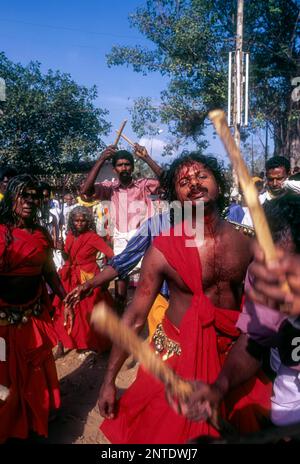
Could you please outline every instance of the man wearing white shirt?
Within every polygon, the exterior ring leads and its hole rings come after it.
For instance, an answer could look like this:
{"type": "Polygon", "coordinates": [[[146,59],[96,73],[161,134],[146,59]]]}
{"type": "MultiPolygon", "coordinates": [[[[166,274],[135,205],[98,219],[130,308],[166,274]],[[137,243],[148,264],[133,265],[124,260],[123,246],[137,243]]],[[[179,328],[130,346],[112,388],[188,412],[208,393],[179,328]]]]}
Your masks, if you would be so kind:
{"type": "MultiPolygon", "coordinates": [[[[266,191],[259,195],[259,200],[262,205],[267,201],[280,197],[286,193],[285,185],[285,181],[287,180],[290,173],[290,163],[288,159],[284,157],[280,156],[274,156],[267,161],[265,166],[266,170],[266,191]]],[[[252,219],[249,211],[247,207],[242,209],[244,209],[245,214],[242,221],[242,225],[253,227],[252,219]]]]}
{"type": "Polygon", "coordinates": [[[275,156],[266,161],[266,191],[259,196],[260,203],[263,204],[267,200],[269,201],[282,195],[285,193],[284,182],[288,177],[290,173],[290,163],[288,159],[282,156],[275,156]]]}

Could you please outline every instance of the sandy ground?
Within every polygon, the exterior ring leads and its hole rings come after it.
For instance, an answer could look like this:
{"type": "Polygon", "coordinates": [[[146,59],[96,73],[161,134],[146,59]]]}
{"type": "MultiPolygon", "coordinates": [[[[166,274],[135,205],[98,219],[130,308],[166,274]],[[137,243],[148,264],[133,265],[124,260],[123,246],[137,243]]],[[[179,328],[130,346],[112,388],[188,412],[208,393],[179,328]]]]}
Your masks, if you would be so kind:
{"type": "MultiPolygon", "coordinates": [[[[103,378],[108,358],[108,354],[98,355],[92,352],[84,355],[72,350],[62,358],[56,361],[57,370],[60,381],[62,406],[56,418],[49,423],[49,435],[47,439],[37,438],[37,442],[44,443],[77,444],[82,444],[109,443],[99,430],[99,425],[103,419],[99,413],[97,404],[98,394],[103,378]]],[[[117,384],[120,393],[131,384],[135,377],[137,369],[137,366],[131,368],[130,357],[125,363],[119,374],[117,380],[117,384]]]]}

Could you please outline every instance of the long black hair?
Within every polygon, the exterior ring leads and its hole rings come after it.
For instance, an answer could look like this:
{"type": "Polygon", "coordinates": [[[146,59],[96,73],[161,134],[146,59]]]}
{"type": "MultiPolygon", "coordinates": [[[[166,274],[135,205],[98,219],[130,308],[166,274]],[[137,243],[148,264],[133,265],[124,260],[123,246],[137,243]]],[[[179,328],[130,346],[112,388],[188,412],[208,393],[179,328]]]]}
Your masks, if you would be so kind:
{"type": "Polygon", "coordinates": [[[96,227],[92,210],[91,209],[84,206],[76,206],[76,207],[72,209],[69,215],[67,231],[71,231],[74,236],[78,236],[79,234],[76,229],[74,223],[74,219],[75,215],[79,214],[83,215],[87,222],[87,226],[86,231],[91,231],[96,232],[96,227]]]}
{"type": "MultiPolygon", "coordinates": [[[[4,224],[6,226],[5,239],[5,248],[3,256],[4,269],[8,270],[10,267],[10,265],[7,254],[7,250],[12,240],[12,231],[13,227],[17,225],[18,217],[14,211],[14,204],[18,196],[19,196],[28,189],[34,189],[39,193],[39,183],[37,178],[28,174],[23,174],[14,177],[9,180],[4,196],[0,204],[0,224],[4,224]]],[[[37,217],[33,216],[31,221],[33,226],[40,227],[37,223],[37,217]]]]}
{"type": "Polygon", "coordinates": [[[275,243],[284,242],[287,233],[291,234],[296,249],[296,253],[300,253],[300,195],[293,193],[287,193],[282,196],[265,202],[263,206],[267,217],[273,239],[275,243]]]}
{"type": "MultiPolygon", "coordinates": [[[[28,174],[24,174],[13,177],[9,180],[4,196],[0,204],[0,224],[4,224],[8,226],[12,226],[16,225],[18,219],[15,213],[13,208],[16,198],[22,194],[25,190],[30,189],[35,189],[39,194],[39,182],[37,178],[28,174]]],[[[36,222],[36,217],[33,217],[32,222],[36,222]]]]}

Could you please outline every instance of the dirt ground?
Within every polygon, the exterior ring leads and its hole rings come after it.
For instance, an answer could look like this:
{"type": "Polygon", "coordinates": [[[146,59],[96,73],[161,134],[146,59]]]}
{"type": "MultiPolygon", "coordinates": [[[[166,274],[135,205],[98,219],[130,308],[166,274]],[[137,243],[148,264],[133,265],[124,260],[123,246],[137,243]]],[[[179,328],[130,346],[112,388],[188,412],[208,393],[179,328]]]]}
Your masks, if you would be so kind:
{"type": "MultiPolygon", "coordinates": [[[[49,423],[49,435],[47,439],[38,438],[37,441],[41,443],[70,444],[100,444],[109,443],[99,429],[99,425],[103,419],[99,413],[97,404],[98,394],[103,378],[108,358],[108,353],[100,355],[90,352],[86,355],[80,354],[75,350],[71,350],[62,358],[56,361],[57,370],[60,381],[62,406],[56,418],[49,423]]],[[[117,384],[120,393],[131,384],[135,377],[138,366],[131,367],[133,363],[129,358],[125,363],[117,379],[117,384]]]]}

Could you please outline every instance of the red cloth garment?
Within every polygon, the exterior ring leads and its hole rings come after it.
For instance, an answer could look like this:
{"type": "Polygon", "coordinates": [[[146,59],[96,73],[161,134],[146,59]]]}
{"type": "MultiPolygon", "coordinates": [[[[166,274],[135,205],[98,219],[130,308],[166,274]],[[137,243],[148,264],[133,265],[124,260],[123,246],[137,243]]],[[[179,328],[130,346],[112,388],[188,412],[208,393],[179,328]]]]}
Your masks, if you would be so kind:
{"type": "MultiPolygon", "coordinates": [[[[225,358],[234,340],[238,337],[239,333],[235,326],[239,312],[215,307],[203,293],[201,264],[197,248],[185,246],[185,236],[175,236],[173,234],[169,237],[158,236],[154,241],[154,246],[163,253],[169,264],[173,267],[193,293],[192,301],[184,316],[178,328],[174,327],[166,317],[163,322],[164,329],[169,338],[179,342],[182,350],[180,357],[175,355],[166,361],[182,378],[193,380],[199,380],[209,383],[215,382],[225,358]]],[[[218,436],[216,430],[207,423],[192,422],[173,412],[166,400],[164,385],[140,368],[136,380],[120,399],[117,417],[111,420],[105,419],[100,428],[111,442],[120,444],[127,443],[179,444],[201,435],[218,436]]],[[[234,424],[244,426],[239,429],[241,433],[253,431],[259,429],[255,408],[257,402],[259,409],[259,413],[268,413],[270,405],[271,384],[265,385],[255,378],[251,383],[242,389],[242,396],[239,389],[235,392],[234,401],[226,405],[226,419],[231,418],[234,424]],[[246,416],[245,421],[241,419],[242,413],[240,403],[245,411],[246,416]]]]}
{"type": "MultiPolygon", "coordinates": [[[[102,291],[100,287],[93,290],[92,294],[80,302],[74,309],[75,315],[74,323],[70,336],[67,332],[68,327],[64,327],[64,304],[57,298],[55,298],[53,304],[56,309],[54,315],[54,326],[58,337],[65,348],[72,349],[90,349],[102,351],[108,348],[110,344],[109,340],[94,333],[90,326],[90,318],[94,305],[102,299],[105,299],[109,304],[113,303],[111,297],[108,291],[102,291]]],[[[71,233],[68,234],[66,241],[65,250],[68,255],[68,259],[59,273],[64,287],[67,293],[87,280],[91,279],[100,272],[96,259],[98,251],[102,252],[110,259],[113,255],[111,248],[105,243],[103,239],[94,232],[88,231],[76,237],[71,233]]]]}
{"type": "Polygon", "coordinates": [[[40,275],[47,256],[47,251],[50,246],[48,239],[41,227],[36,229],[31,233],[30,233],[24,229],[16,228],[12,229],[12,239],[7,248],[6,241],[6,237],[8,229],[5,225],[0,224],[0,275],[6,275],[31,276],[40,275]]]}
{"type": "MultiPolygon", "coordinates": [[[[50,303],[44,283],[41,278],[41,286],[36,298],[40,298],[42,311],[41,315],[37,317],[30,315],[27,323],[16,325],[0,325],[0,338],[5,347],[5,361],[0,361],[0,384],[6,386],[11,390],[8,399],[0,405],[0,444],[10,438],[26,438],[30,430],[34,430],[37,434],[47,436],[48,430],[48,419],[50,410],[59,408],[60,404],[59,386],[52,349],[58,343],[49,315],[50,303]]],[[[16,228],[12,230],[12,240],[9,246],[5,248],[5,241],[6,227],[0,224],[0,257],[6,250],[5,263],[0,263],[0,275],[25,276],[32,276],[39,275],[46,258],[49,242],[41,230],[37,229],[31,234],[25,230],[16,228]]],[[[2,308],[6,310],[11,306],[0,298],[0,313],[2,308]]],[[[30,304],[25,304],[24,308],[30,308],[30,304]]]]}

